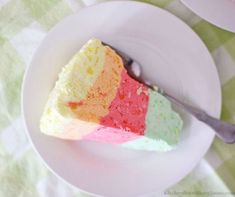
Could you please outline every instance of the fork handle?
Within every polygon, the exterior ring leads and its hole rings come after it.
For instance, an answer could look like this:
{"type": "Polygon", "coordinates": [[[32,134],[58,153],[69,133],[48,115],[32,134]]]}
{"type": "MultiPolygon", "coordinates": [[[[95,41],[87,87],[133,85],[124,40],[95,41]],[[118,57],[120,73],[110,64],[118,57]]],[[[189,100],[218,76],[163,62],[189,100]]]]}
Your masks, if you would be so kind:
{"type": "Polygon", "coordinates": [[[231,124],[220,120],[213,117],[209,115],[204,111],[187,104],[179,100],[165,92],[164,92],[161,91],[159,92],[172,101],[176,104],[179,105],[185,110],[191,114],[199,120],[203,122],[212,128],[214,128],[213,129],[218,137],[223,141],[228,144],[230,144],[235,143],[235,124],[231,124]]]}

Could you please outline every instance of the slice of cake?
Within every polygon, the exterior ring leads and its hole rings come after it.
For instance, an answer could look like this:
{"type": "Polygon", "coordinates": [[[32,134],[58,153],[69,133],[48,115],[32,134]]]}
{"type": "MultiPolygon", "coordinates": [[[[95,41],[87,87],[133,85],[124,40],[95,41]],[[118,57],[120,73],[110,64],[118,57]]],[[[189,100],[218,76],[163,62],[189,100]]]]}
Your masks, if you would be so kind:
{"type": "Polygon", "coordinates": [[[79,140],[83,139],[115,144],[135,149],[163,151],[168,151],[175,147],[179,140],[180,132],[182,128],[182,121],[178,114],[172,110],[170,102],[164,97],[158,93],[153,91],[142,84],[129,77],[121,59],[112,49],[103,45],[99,39],[90,39],[62,70],[54,88],[50,94],[43,114],[40,123],[41,131],[46,134],[64,139],[79,140]]]}

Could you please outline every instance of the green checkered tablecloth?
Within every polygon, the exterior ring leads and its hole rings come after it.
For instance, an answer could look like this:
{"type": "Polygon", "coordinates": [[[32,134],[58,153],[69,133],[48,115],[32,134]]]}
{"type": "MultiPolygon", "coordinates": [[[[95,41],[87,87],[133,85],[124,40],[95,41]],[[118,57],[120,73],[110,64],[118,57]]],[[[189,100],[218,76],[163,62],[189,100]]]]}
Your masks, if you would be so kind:
{"type": "MultiPolygon", "coordinates": [[[[20,196],[25,197],[58,197],[89,196],[86,194],[81,193],[78,189],[72,188],[56,177],[43,165],[41,160],[33,150],[25,134],[20,113],[20,96],[22,79],[25,69],[31,60],[33,54],[48,31],[52,27],[62,19],[85,6],[93,4],[102,1],[90,0],[0,0],[0,105],[0,197],[16,197],[20,196]]],[[[218,28],[203,20],[185,7],[179,0],[146,0],[145,2],[164,8],[179,17],[193,28],[194,31],[198,34],[208,47],[216,64],[220,76],[223,94],[223,102],[222,119],[235,123],[235,34],[218,28]]],[[[174,194],[178,196],[232,196],[233,191],[235,195],[235,145],[226,145],[215,139],[213,144],[209,151],[192,172],[179,183],[168,190],[168,195],[174,194]]]]}

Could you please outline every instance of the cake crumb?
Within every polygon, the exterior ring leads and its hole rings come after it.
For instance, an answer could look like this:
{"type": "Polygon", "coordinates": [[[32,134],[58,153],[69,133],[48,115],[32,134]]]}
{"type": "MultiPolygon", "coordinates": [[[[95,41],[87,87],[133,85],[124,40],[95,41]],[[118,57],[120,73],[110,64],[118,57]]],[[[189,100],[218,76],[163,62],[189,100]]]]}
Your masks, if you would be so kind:
{"type": "Polygon", "coordinates": [[[140,95],[141,94],[143,90],[142,91],[142,87],[139,87],[137,90],[137,95],[140,95]]]}

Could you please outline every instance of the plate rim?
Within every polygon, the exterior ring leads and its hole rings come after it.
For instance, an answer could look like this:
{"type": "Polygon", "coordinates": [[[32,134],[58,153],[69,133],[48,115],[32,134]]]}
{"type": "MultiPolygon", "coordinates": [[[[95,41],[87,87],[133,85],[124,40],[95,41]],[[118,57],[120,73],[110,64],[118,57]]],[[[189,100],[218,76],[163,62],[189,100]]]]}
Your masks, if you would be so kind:
{"type": "Polygon", "coordinates": [[[213,25],[215,25],[217,27],[222,29],[223,30],[233,33],[235,33],[235,24],[234,27],[231,27],[227,25],[223,24],[219,23],[221,22],[216,22],[216,20],[214,20],[209,17],[207,17],[209,16],[205,14],[205,15],[196,9],[192,7],[188,1],[189,0],[180,0],[182,3],[184,5],[189,9],[195,14],[202,19],[205,20],[213,25]]]}

